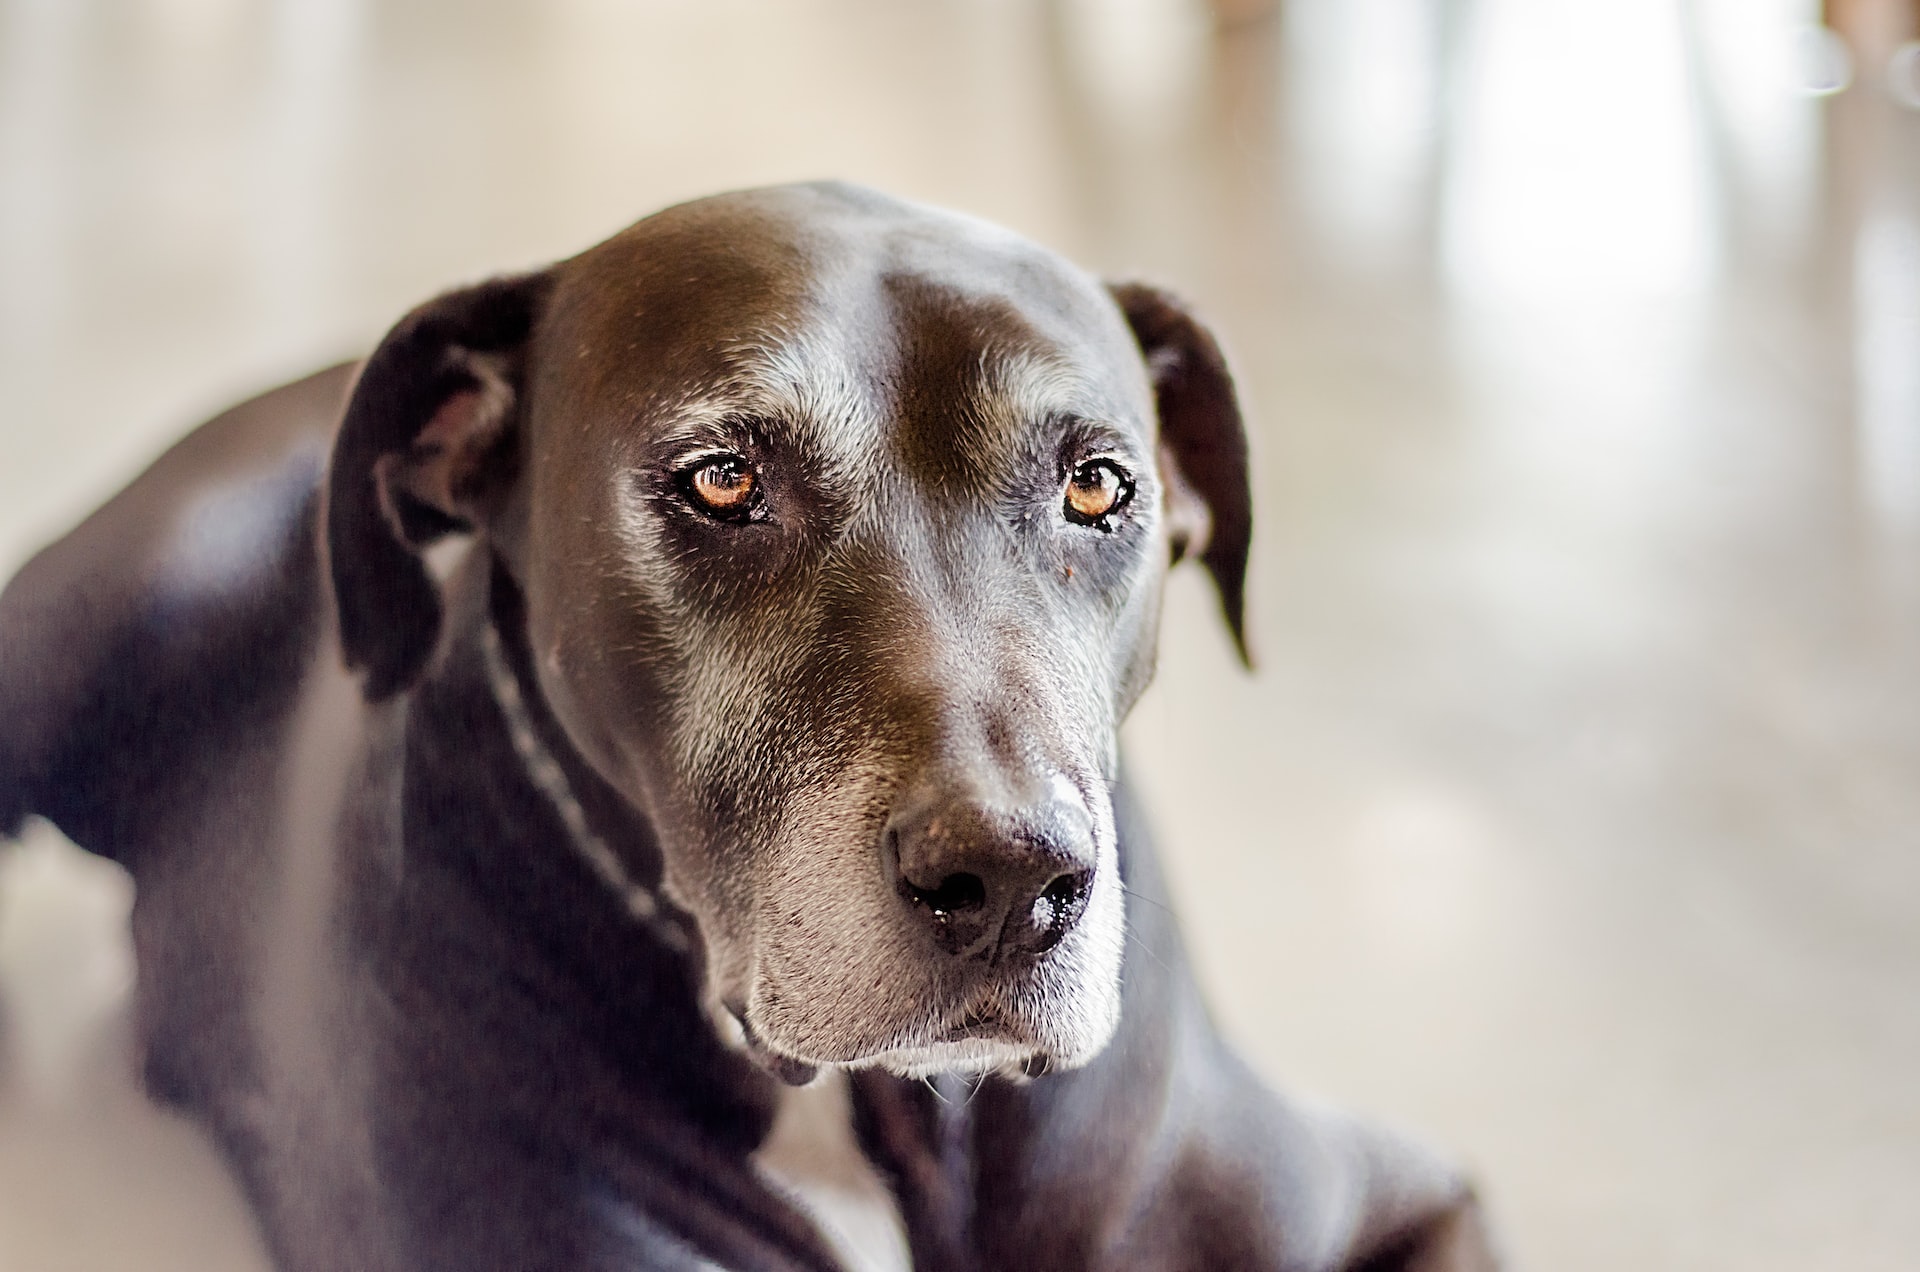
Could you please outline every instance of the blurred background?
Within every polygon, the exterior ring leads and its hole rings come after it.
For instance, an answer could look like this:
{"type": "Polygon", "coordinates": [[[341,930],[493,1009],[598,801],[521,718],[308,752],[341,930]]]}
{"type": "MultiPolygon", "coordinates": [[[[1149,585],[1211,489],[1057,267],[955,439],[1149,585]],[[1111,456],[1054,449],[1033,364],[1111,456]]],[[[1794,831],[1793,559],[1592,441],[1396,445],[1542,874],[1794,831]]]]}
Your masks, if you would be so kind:
{"type": "MultiPolygon", "coordinates": [[[[1165,281],[1193,297],[1235,356],[1254,433],[1259,521],[1253,597],[1258,676],[1238,671],[1197,576],[1171,590],[1160,681],[1130,725],[1131,761],[1158,824],[1194,952],[1224,1028],[1270,1077],[1416,1127],[1473,1163],[1521,1265],[1539,1270],[1908,1270],[1920,1265],[1920,45],[1911,0],[1221,0],[0,0],[0,575],[113,491],[187,426],[241,396],[368,347],[403,309],[452,283],[569,254],[663,204],[733,186],[840,175],[1004,222],[1106,273],[1165,281]]],[[[263,1258],[223,1170],[191,1128],[146,1106],[129,1079],[124,878],[40,828],[0,860],[0,1270],[262,1270],[263,1258]]]]}

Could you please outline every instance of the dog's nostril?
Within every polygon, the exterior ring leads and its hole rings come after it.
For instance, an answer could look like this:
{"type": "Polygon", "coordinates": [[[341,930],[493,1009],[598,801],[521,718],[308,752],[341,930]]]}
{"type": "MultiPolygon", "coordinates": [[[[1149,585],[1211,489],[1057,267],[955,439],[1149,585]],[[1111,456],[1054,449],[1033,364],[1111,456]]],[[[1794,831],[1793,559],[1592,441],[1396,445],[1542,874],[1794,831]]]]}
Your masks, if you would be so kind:
{"type": "Polygon", "coordinates": [[[986,888],[982,879],[973,873],[955,873],[945,877],[935,888],[921,888],[903,879],[902,888],[911,900],[929,909],[933,914],[941,916],[978,910],[984,906],[986,899],[986,888]]]}
{"type": "Polygon", "coordinates": [[[1085,903],[1088,878],[1084,873],[1062,874],[1050,882],[1034,901],[1030,916],[1033,931],[1037,934],[1036,952],[1045,952],[1057,944],[1078,917],[1085,903]]]}
{"type": "Polygon", "coordinates": [[[952,956],[996,962],[1003,954],[1031,957],[1059,946],[1086,911],[1094,879],[1093,852],[1083,812],[1057,803],[1014,811],[948,798],[896,814],[884,832],[883,849],[894,889],[941,950],[952,956]]]}
{"type": "Polygon", "coordinates": [[[1068,910],[1079,901],[1085,884],[1084,877],[1078,874],[1063,874],[1047,885],[1040,897],[1049,904],[1055,914],[1068,910]]]}

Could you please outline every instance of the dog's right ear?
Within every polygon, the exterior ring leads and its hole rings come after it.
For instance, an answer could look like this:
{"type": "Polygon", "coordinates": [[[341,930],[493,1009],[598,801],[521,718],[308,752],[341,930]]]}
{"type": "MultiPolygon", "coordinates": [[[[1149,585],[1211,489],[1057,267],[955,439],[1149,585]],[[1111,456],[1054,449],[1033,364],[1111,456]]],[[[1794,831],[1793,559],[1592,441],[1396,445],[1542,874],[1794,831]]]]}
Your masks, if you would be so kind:
{"type": "Polygon", "coordinates": [[[495,279],[442,296],[413,311],[389,332],[361,370],[336,438],[326,483],[325,538],[340,635],[348,667],[363,674],[363,691],[369,702],[385,699],[415,680],[435,651],[441,623],[441,599],[420,552],[445,534],[480,528],[503,498],[517,468],[519,419],[526,348],[552,284],[550,273],[495,279]]]}

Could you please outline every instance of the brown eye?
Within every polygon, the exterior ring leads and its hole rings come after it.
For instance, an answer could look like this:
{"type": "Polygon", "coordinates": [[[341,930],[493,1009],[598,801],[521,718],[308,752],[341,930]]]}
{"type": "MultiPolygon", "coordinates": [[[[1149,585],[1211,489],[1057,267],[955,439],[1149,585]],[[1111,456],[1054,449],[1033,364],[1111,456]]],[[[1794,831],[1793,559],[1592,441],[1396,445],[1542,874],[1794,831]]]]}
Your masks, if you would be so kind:
{"type": "Polygon", "coordinates": [[[756,502],[757,476],[747,461],[736,456],[724,456],[706,460],[687,472],[683,479],[685,490],[694,503],[703,510],[715,516],[726,517],[744,516],[752,510],[756,502]]]}
{"type": "Polygon", "coordinates": [[[1083,463],[1073,471],[1065,494],[1064,511],[1068,520],[1081,524],[1098,525],[1125,505],[1133,493],[1133,484],[1126,474],[1111,460],[1099,459],[1083,463]]]}

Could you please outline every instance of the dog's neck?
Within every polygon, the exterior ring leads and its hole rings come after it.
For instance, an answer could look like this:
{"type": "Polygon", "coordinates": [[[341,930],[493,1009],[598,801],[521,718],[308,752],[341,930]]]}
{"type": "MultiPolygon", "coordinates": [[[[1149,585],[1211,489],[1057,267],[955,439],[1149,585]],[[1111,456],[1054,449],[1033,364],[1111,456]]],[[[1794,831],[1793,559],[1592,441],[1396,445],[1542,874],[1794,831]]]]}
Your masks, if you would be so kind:
{"type": "Polygon", "coordinates": [[[589,772],[577,756],[564,762],[545,737],[557,735],[532,683],[522,630],[509,628],[519,637],[510,650],[496,611],[479,631],[478,639],[490,692],[528,779],[540,790],[566,830],[566,839],[574,852],[624,908],[632,921],[669,949],[686,955],[694,943],[686,918],[662,904],[657,886],[639,879],[625,858],[602,836],[578,791],[578,783],[589,772]]]}
{"type": "Polygon", "coordinates": [[[490,834],[478,843],[452,837],[425,850],[456,863],[481,887],[509,906],[540,902],[549,889],[566,910],[542,917],[570,926],[584,922],[625,952],[643,946],[697,978],[701,956],[691,919],[661,895],[662,853],[651,823],[604,780],[572,744],[543,697],[534,674],[522,594],[508,573],[481,542],[448,585],[447,644],[435,668],[410,695],[407,759],[409,787],[429,782],[446,790],[465,789],[498,805],[490,834]]]}
{"type": "Polygon", "coordinates": [[[574,751],[534,686],[518,592],[478,544],[448,584],[447,640],[434,668],[407,695],[401,757],[402,865],[396,884],[398,901],[395,943],[409,951],[396,973],[422,982],[431,994],[479,991],[469,983],[488,973],[530,992],[521,1010],[539,1012],[545,1031],[570,1030],[641,1084],[730,1124],[725,1138],[750,1150],[763,1137],[775,1101],[769,1078],[722,1038],[702,1005],[703,956],[689,920],[658,895],[662,856],[651,825],[574,751]]]}
{"type": "MultiPolygon", "coordinates": [[[[566,839],[574,853],[624,909],[634,925],[672,952],[697,960],[697,934],[690,917],[665,900],[659,882],[661,867],[657,841],[642,819],[574,750],[540,694],[533,670],[521,594],[507,572],[495,562],[489,579],[487,614],[477,638],[488,687],[527,780],[539,790],[566,831],[566,839]],[[605,824],[618,839],[618,847],[601,828],[605,824]]],[[[788,1085],[805,1085],[817,1075],[814,1067],[774,1054],[757,1041],[744,1023],[719,1003],[703,999],[704,1007],[720,1038],[788,1085]]]]}

